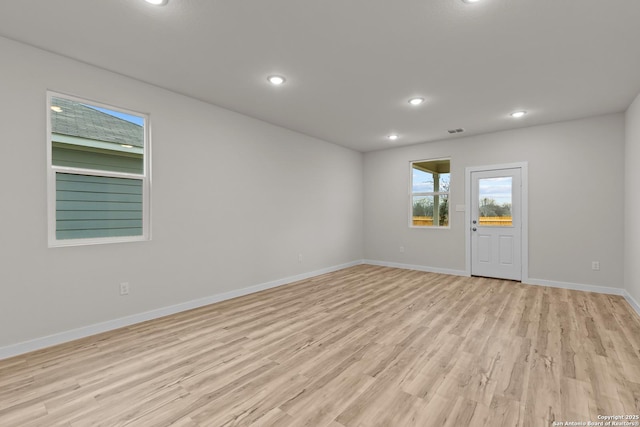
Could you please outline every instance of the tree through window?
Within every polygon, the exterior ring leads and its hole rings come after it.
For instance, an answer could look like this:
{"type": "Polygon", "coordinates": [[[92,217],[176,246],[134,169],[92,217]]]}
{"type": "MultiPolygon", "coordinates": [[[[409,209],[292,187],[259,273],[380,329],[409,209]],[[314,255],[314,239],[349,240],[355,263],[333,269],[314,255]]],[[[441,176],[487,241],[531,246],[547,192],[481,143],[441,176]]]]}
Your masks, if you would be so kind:
{"type": "Polygon", "coordinates": [[[411,194],[410,201],[411,221],[410,225],[417,227],[449,227],[449,201],[450,179],[450,159],[438,159],[434,160],[415,161],[411,163],[411,194]]]}

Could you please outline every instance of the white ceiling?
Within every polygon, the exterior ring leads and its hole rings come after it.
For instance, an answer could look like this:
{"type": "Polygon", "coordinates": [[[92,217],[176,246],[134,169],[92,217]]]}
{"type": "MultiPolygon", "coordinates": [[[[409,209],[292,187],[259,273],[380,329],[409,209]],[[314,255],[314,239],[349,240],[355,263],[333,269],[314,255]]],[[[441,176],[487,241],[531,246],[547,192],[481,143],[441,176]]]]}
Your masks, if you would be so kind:
{"type": "Polygon", "coordinates": [[[357,150],[366,151],[615,112],[624,111],[640,91],[640,0],[483,0],[472,5],[456,0],[171,0],[167,6],[157,7],[138,0],[22,0],[0,2],[0,35],[108,69],[260,119],[357,150]],[[286,75],[286,85],[271,87],[265,77],[274,73],[286,75]],[[406,100],[418,94],[428,101],[418,108],[409,106],[406,100]],[[529,112],[523,119],[512,119],[508,113],[521,108],[529,112]],[[465,127],[466,133],[450,136],[446,129],[465,127]],[[385,136],[397,132],[401,137],[392,143],[385,136]]]}

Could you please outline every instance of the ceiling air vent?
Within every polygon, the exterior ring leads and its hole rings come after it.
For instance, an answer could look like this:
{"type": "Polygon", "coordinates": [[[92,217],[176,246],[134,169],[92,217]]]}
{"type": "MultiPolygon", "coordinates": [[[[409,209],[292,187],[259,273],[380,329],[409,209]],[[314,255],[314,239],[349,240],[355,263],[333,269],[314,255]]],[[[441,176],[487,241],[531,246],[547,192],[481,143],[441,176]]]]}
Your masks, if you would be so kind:
{"type": "Polygon", "coordinates": [[[462,128],[458,128],[456,129],[452,129],[448,130],[449,135],[450,134],[463,133],[464,131],[464,129],[462,128]]]}

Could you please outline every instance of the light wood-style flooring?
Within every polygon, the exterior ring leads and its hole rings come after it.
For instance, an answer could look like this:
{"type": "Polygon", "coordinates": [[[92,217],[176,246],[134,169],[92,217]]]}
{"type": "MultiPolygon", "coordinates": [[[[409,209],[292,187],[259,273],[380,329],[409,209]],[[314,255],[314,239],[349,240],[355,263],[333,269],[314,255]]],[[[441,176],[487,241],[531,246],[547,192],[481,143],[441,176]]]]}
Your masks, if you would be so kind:
{"type": "Polygon", "coordinates": [[[640,319],[622,297],[534,286],[492,279],[459,277],[367,265],[363,265],[13,358],[0,362],[0,426],[274,426],[551,426],[554,421],[598,421],[598,415],[640,414],[640,319]]]}

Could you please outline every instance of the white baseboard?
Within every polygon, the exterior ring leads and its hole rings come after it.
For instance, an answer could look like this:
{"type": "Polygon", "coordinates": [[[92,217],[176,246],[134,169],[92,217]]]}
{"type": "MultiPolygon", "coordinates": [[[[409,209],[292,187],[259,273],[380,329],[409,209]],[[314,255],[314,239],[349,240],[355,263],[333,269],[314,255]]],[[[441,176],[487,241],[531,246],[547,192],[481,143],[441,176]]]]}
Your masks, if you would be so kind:
{"type": "Polygon", "coordinates": [[[625,290],[621,288],[607,287],[605,286],[589,285],[566,282],[548,280],[542,279],[529,278],[523,279],[522,283],[525,284],[545,286],[566,289],[590,292],[624,296],[625,290]]]}
{"type": "MultiPolygon", "coordinates": [[[[252,286],[240,289],[149,311],[91,325],[11,345],[0,347],[0,360],[49,347],[150,320],[205,306],[215,303],[273,288],[361,264],[365,264],[461,276],[468,276],[464,270],[457,270],[364,259],[355,261],[252,286]]],[[[527,278],[523,283],[528,284],[623,296],[640,317],[640,305],[625,289],[531,278],[527,278]]]]}
{"type": "Polygon", "coordinates": [[[530,278],[522,281],[525,284],[536,285],[553,287],[574,290],[599,293],[613,295],[623,296],[635,312],[640,316],[640,304],[628,293],[626,289],[600,286],[579,284],[567,282],[562,282],[530,278]]]}
{"type": "Polygon", "coordinates": [[[625,289],[623,295],[626,300],[635,311],[640,317],[640,305],[625,289]]]}
{"type": "Polygon", "coordinates": [[[362,260],[358,260],[347,263],[297,275],[248,287],[207,297],[124,317],[83,327],[2,347],[0,347],[0,360],[83,338],[105,332],[170,315],[253,293],[336,271],[353,266],[362,264],[362,260]]]}
{"type": "Polygon", "coordinates": [[[441,268],[418,265],[415,265],[399,263],[382,261],[365,259],[361,262],[364,264],[368,264],[372,265],[389,267],[428,272],[437,273],[460,276],[469,276],[464,270],[458,270],[441,268]]]}
{"type": "MultiPolygon", "coordinates": [[[[637,313],[640,317],[640,305],[625,289],[610,287],[593,285],[589,285],[574,283],[531,278],[522,279],[523,284],[553,287],[558,288],[598,293],[623,296],[630,305],[637,313]]],[[[467,272],[463,270],[446,269],[426,266],[414,265],[365,259],[361,263],[366,264],[398,268],[421,271],[463,276],[468,276],[467,272]]]]}

